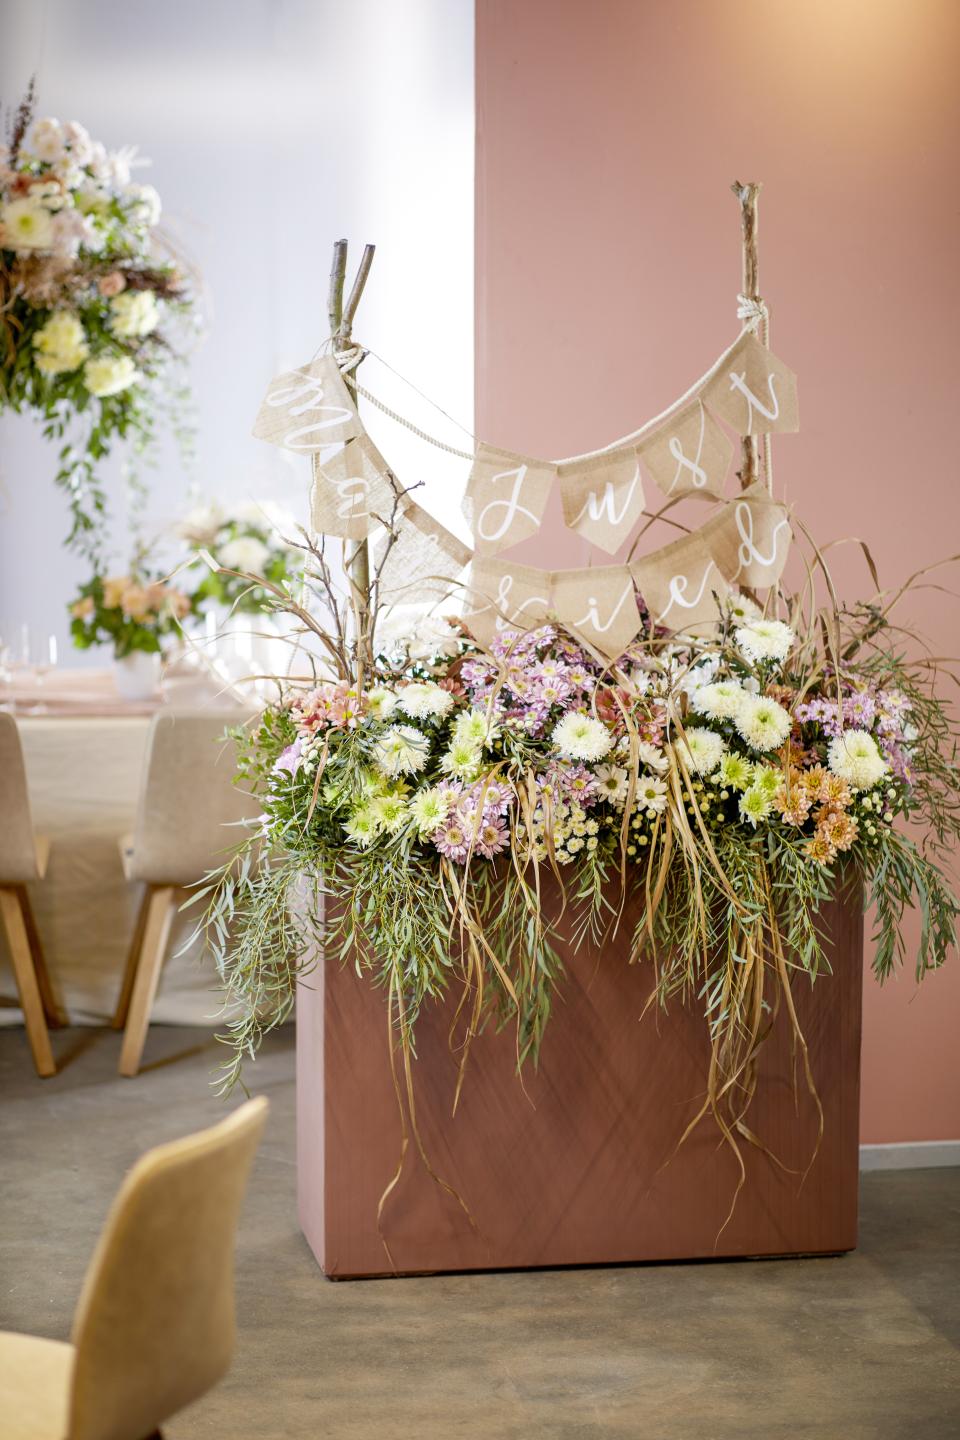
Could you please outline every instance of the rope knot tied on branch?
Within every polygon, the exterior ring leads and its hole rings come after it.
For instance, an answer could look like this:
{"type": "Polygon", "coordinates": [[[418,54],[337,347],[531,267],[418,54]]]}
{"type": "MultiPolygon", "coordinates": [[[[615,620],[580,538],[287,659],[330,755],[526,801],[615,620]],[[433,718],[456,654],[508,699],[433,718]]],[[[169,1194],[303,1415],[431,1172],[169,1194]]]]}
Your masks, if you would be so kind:
{"type": "Polygon", "coordinates": [[[760,324],[769,319],[769,312],[765,301],[759,296],[754,297],[742,294],[738,294],[737,318],[750,330],[756,330],[760,324]]]}

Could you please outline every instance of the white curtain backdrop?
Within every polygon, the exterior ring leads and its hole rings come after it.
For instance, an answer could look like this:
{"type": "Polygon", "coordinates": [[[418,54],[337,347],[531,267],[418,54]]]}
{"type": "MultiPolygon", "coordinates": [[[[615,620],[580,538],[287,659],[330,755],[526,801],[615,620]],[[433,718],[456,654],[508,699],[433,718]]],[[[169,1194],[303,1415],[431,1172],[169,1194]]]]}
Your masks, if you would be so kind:
{"type": "MultiPolygon", "coordinates": [[[[308,467],[249,437],[262,390],[276,372],[307,359],[326,335],[326,288],[333,240],[349,237],[351,273],[367,240],[379,249],[354,332],[467,426],[472,425],[473,289],[473,3],[460,0],[140,0],[4,0],[0,98],[11,109],[36,71],[40,114],[79,120],[111,149],[136,143],[154,164],[137,175],[161,191],[166,229],[203,274],[205,332],[189,371],[199,432],[194,477],[185,474],[174,447],[166,443],[151,482],[150,528],[160,531],[181,511],[192,479],[207,496],[277,500],[306,521],[308,467]]],[[[64,608],[85,572],[60,546],[67,524],[65,504],[51,482],[56,463],[30,418],[0,417],[0,634],[14,634],[24,622],[58,638],[62,664],[104,664],[105,654],[70,649],[64,608]]],[[[467,467],[367,409],[370,430],[405,482],[425,481],[422,502],[460,534],[459,499],[467,467]]],[[[429,430],[463,447],[463,439],[372,359],[364,364],[363,383],[429,430]]],[[[118,466],[111,464],[117,564],[125,563],[122,489],[118,466]]]]}

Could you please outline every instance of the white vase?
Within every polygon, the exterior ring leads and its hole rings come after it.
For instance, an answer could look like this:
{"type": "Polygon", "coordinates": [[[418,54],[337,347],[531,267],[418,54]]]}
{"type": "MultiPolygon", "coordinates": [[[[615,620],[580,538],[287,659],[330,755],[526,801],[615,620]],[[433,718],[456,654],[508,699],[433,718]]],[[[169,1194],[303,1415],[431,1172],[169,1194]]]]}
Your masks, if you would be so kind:
{"type": "Polygon", "coordinates": [[[128,701],[140,701],[155,698],[158,689],[160,662],[160,654],[136,651],[122,658],[115,658],[113,662],[113,670],[116,689],[122,699],[128,701]]]}

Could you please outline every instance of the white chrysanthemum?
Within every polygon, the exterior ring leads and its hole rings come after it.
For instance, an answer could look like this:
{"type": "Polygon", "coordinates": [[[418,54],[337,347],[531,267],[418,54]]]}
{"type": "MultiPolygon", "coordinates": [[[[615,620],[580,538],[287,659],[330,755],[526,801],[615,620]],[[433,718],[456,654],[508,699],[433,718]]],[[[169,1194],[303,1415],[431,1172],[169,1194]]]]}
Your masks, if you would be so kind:
{"type": "Polygon", "coordinates": [[[468,711],[463,711],[454,722],[452,733],[454,740],[467,742],[477,746],[488,746],[500,736],[499,727],[485,709],[473,708],[468,711]]]}
{"type": "Polygon", "coordinates": [[[754,663],[769,660],[781,662],[785,660],[794,642],[794,631],[782,621],[758,619],[735,629],[735,640],[742,652],[754,663]]]}
{"type": "Polygon", "coordinates": [[[772,808],[772,800],[759,788],[752,786],[741,796],[739,804],[739,812],[742,818],[755,827],[759,820],[765,819],[770,813],[772,808]]]}
{"type": "Polygon", "coordinates": [[[726,743],[719,734],[705,727],[690,727],[685,730],[683,739],[677,742],[676,749],[678,756],[684,763],[688,769],[702,775],[711,774],[720,763],[726,750],[726,743]]]}
{"type": "Polygon", "coordinates": [[[647,741],[638,741],[637,746],[637,753],[640,763],[657,772],[664,772],[668,767],[669,761],[661,748],[647,741]]]}
{"type": "Polygon", "coordinates": [[[463,780],[474,780],[479,773],[481,764],[481,748],[470,740],[454,740],[441,759],[441,770],[463,780]]]}
{"type": "Polygon", "coordinates": [[[114,334],[122,338],[142,338],[156,329],[160,318],[156,297],[152,290],[127,290],[110,299],[110,312],[109,327],[114,334]]]}
{"type": "Polygon", "coordinates": [[[10,201],[0,209],[0,222],[6,247],[19,252],[51,249],[54,238],[54,225],[50,210],[30,199],[23,198],[10,201]]]}
{"type": "Polygon", "coordinates": [[[563,717],[554,728],[551,737],[553,745],[568,758],[584,761],[598,761],[611,749],[613,741],[605,726],[593,717],[575,712],[570,712],[563,717]]]}
{"type": "Polygon", "coordinates": [[[407,822],[409,813],[406,801],[401,795],[389,794],[372,799],[369,808],[371,814],[385,832],[390,833],[395,833],[402,829],[407,822]]]}
{"type": "Polygon", "coordinates": [[[859,729],[850,729],[831,740],[828,752],[828,763],[831,770],[856,790],[868,789],[880,781],[889,769],[887,762],[883,758],[873,737],[866,731],[859,729]]]}
{"type": "Polygon", "coordinates": [[[410,813],[420,834],[428,834],[440,828],[445,822],[451,806],[452,798],[449,792],[437,787],[429,787],[418,792],[410,803],[410,813]]]}
{"type": "Polygon", "coordinates": [[[734,753],[728,753],[723,758],[720,765],[719,773],[721,784],[737,791],[744,791],[751,785],[755,767],[753,763],[741,755],[734,753]]]}
{"type": "Polygon", "coordinates": [[[639,811],[660,813],[667,807],[667,787],[665,782],[657,777],[640,777],[637,788],[636,797],[636,807],[639,811]]]}
{"type": "Polygon", "coordinates": [[[397,697],[395,692],[386,687],[379,686],[371,689],[366,696],[366,709],[370,717],[376,720],[386,720],[391,715],[397,704],[397,697]]]}
{"type": "Polygon", "coordinates": [[[230,569],[262,575],[269,557],[269,548],[253,536],[240,536],[219,547],[218,558],[221,564],[230,569]]]}
{"type": "Polygon", "coordinates": [[[420,731],[411,726],[399,725],[390,728],[377,740],[373,751],[375,763],[383,774],[392,777],[404,774],[416,774],[424,768],[429,754],[429,740],[420,731]]]}
{"type": "Polygon", "coordinates": [[[762,610],[752,599],[732,590],[727,596],[724,603],[728,613],[733,621],[738,624],[743,625],[761,618],[762,610]]]}
{"type": "Polygon", "coordinates": [[[622,809],[626,801],[629,785],[629,771],[624,767],[612,765],[598,765],[594,772],[594,778],[602,798],[612,804],[618,809],[622,809]]]}
{"type": "Polygon", "coordinates": [[[735,719],[736,728],[745,741],[755,750],[766,751],[779,748],[786,740],[790,733],[792,723],[790,715],[784,707],[771,698],[763,696],[754,697],[745,695],[735,719]]]}
{"type": "Polygon", "coordinates": [[[378,821],[367,806],[361,805],[354,810],[344,825],[344,829],[348,837],[360,846],[365,848],[370,845],[380,832],[380,826],[378,821]]]}
{"type": "Polygon", "coordinates": [[[98,397],[105,397],[119,393],[137,383],[141,377],[132,359],[127,355],[119,356],[102,355],[86,361],[83,376],[84,383],[89,392],[98,397]]]}
{"type": "Polygon", "coordinates": [[[398,692],[398,705],[405,713],[415,718],[438,718],[449,712],[455,702],[452,694],[435,683],[427,681],[410,683],[398,692]]]}
{"type": "Polygon", "coordinates": [[[744,692],[740,684],[735,680],[727,680],[701,686],[689,697],[692,709],[712,720],[735,718],[744,699],[744,692]]]}

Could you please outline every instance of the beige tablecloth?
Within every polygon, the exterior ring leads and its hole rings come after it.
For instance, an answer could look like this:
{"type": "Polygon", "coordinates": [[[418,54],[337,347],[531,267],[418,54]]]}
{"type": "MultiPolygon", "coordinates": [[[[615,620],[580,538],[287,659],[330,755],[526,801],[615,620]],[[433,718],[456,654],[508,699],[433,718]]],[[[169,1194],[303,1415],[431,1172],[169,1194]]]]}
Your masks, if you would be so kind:
{"type": "MultiPolygon", "coordinates": [[[[73,1023],[101,1024],[111,1016],[116,1000],[142,887],[125,881],[116,840],[132,829],[149,720],[146,716],[17,715],[23,743],[35,829],[53,842],[46,880],[31,887],[31,897],[54,986],[73,1023]]],[[[152,1021],[214,1026],[217,1009],[216,974],[210,961],[202,961],[198,945],[179,958],[175,954],[194,927],[194,910],[176,919],[152,1021]]],[[[0,935],[0,996],[16,995],[4,940],[0,935]]],[[[0,1007],[0,1023],[20,1022],[19,1011],[0,1007]]]]}

